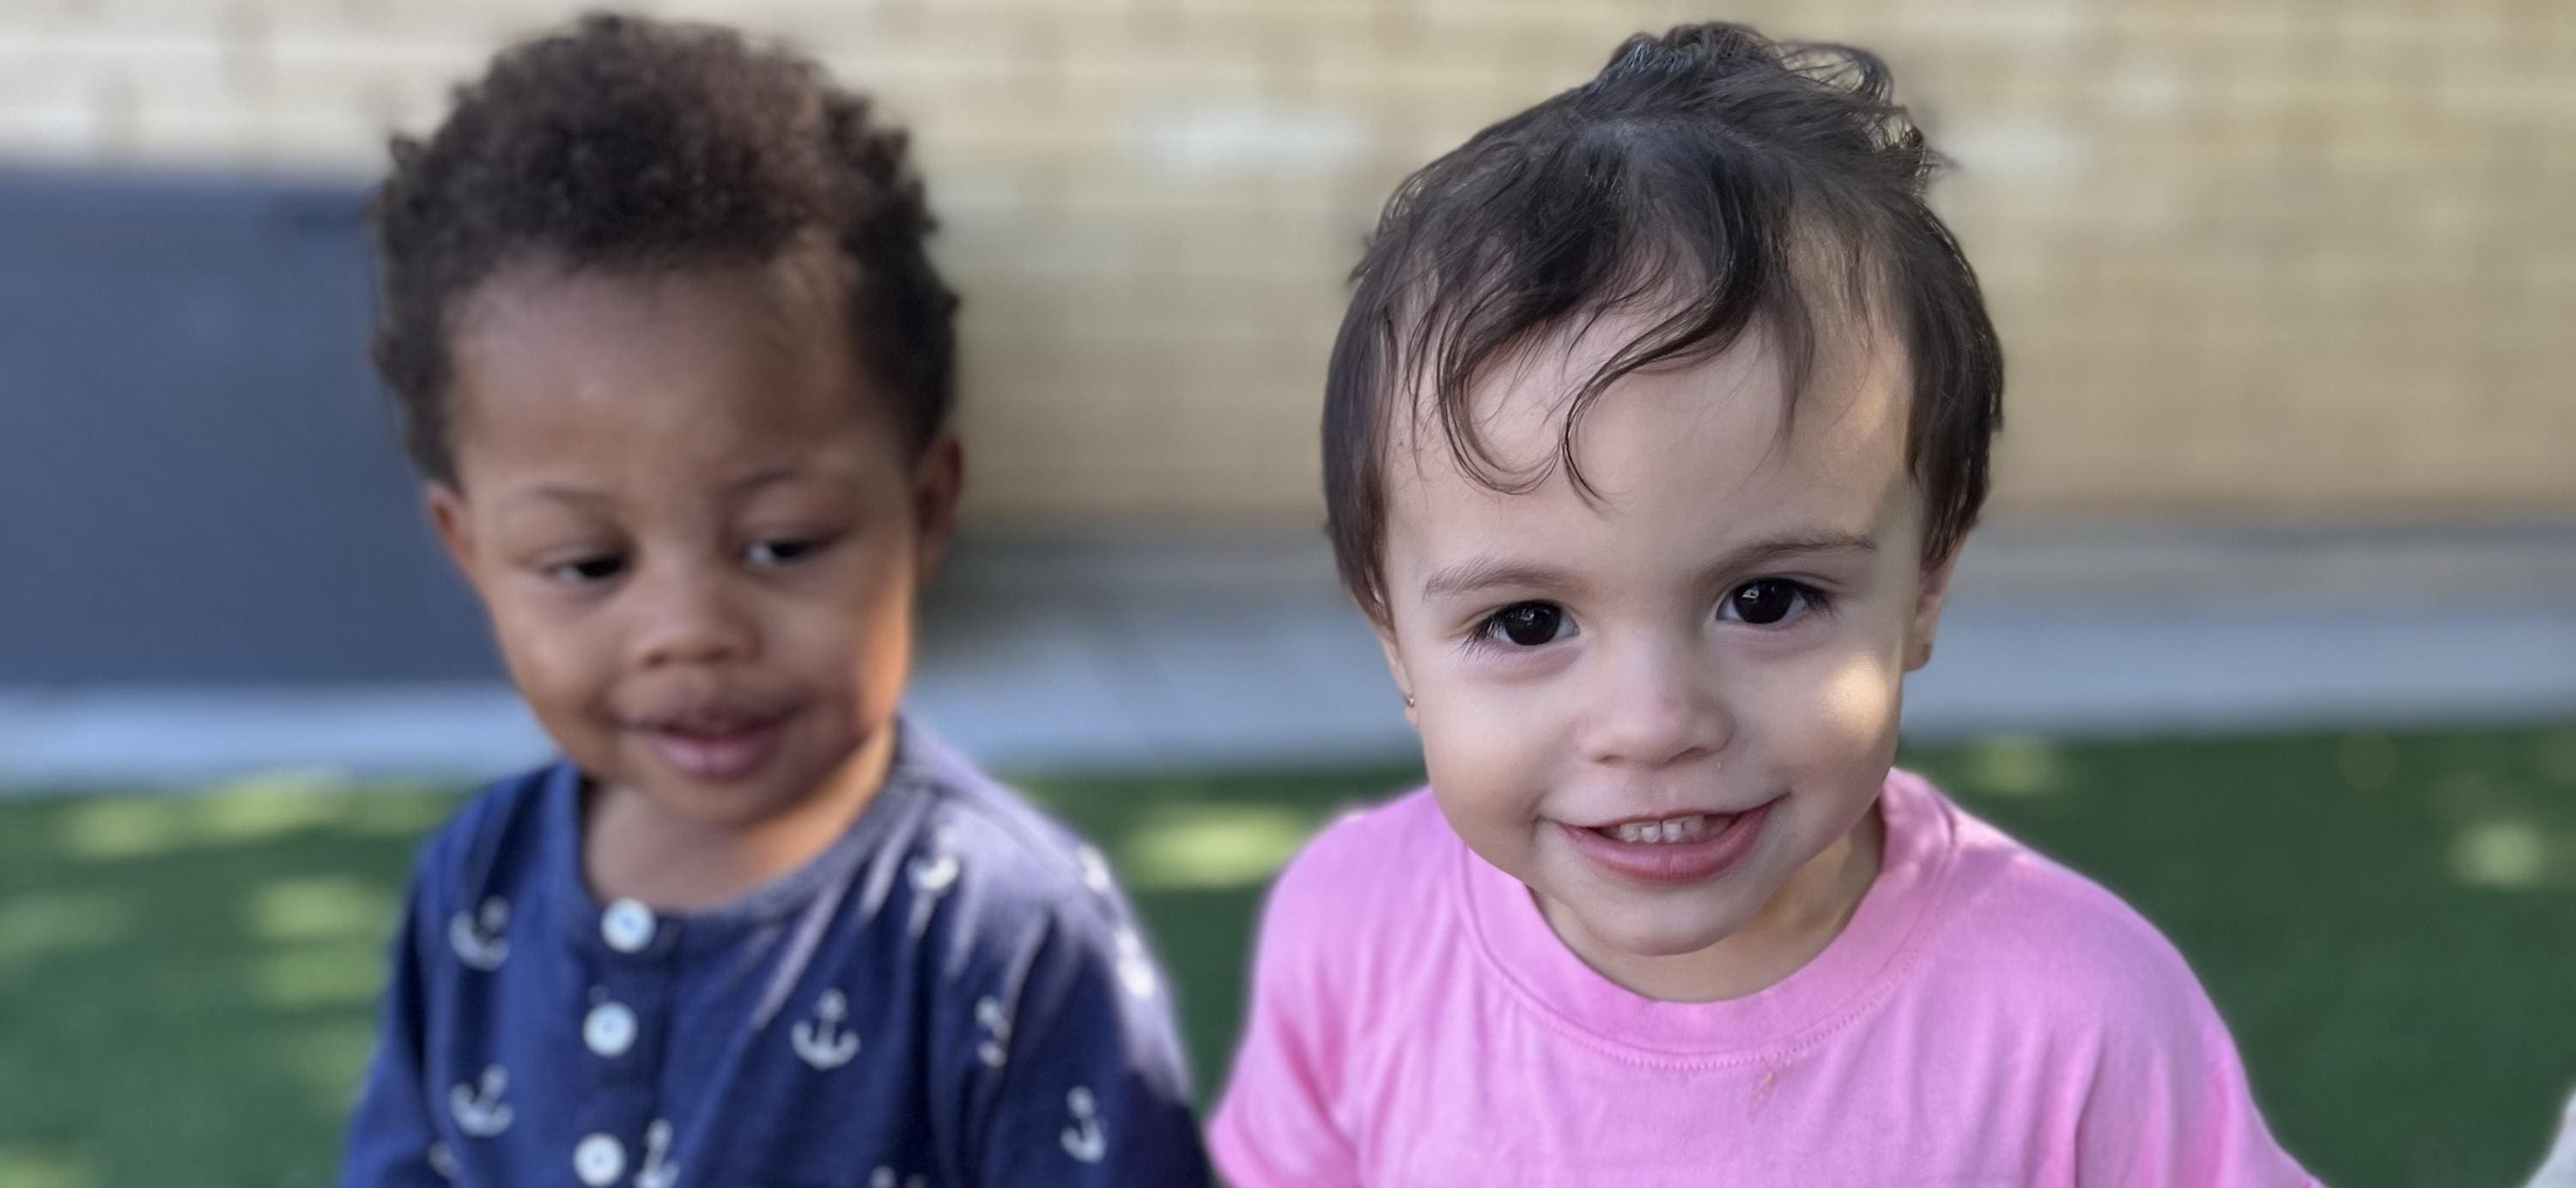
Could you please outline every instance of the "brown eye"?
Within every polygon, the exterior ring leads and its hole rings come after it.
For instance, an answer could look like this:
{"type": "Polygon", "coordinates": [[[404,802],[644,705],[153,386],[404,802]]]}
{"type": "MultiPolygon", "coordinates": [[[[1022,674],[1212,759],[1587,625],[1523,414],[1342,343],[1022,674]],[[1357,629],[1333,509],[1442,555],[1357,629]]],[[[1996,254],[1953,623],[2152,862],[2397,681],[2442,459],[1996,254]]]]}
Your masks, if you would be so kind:
{"type": "Polygon", "coordinates": [[[760,542],[747,549],[748,559],[755,565],[770,567],[790,565],[809,558],[821,550],[828,541],[820,538],[785,538],[760,542]]]}
{"type": "Polygon", "coordinates": [[[550,566],[548,572],[559,580],[578,585],[597,585],[613,579],[625,572],[627,560],[623,555],[603,554],[598,556],[579,558],[550,566]]]}
{"type": "Polygon", "coordinates": [[[1561,607],[1544,602],[1524,602],[1507,607],[1488,618],[1479,632],[1487,638],[1504,640],[1517,647],[1537,647],[1558,639],[1570,625],[1561,607]]]}
{"type": "Polygon", "coordinates": [[[1819,600],[1811,589],[1799,583],[1780,579],[1762,579],[1739,586],[1727,595],[1721,609],[1721,617],[1758,626],[1775,625],[1798,613],[1814,608],[1819,600]]]}

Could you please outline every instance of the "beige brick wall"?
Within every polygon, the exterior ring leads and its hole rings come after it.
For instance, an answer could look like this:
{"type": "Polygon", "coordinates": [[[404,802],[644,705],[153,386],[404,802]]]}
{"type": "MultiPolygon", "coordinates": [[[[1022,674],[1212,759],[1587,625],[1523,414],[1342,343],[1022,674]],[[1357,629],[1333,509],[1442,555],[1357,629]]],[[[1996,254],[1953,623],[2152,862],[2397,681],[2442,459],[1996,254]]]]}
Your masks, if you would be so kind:
{"type": "MultiPolygon", "coordinates": [[[[1837,0],[1702,6],[1623,0],[673,0],[648,10],[725,19],[799,42],[913,122],[947,229],[942,253],[968,298],[968,424],[986,522],[1092,522],[1131,515],[1228,523],[1313,522],[1318,383],[1346,269],[1382,195],[1403,172],[1477,127],[1590,74],[1622,33],[1713,14],[1878,47],[1957,170],[1939,196],[1985,276],[2014,367],[2001,504],[2005,513],[2347,518],[2576,515],[2576,148],[2576,5],[2560,0],[1837,0]]],[[[91,165],[372,172],[387,128],[422,129],[492,47],[575,9],[531,0],[10,0],[0,8],[0,157],[91,165]]]]}

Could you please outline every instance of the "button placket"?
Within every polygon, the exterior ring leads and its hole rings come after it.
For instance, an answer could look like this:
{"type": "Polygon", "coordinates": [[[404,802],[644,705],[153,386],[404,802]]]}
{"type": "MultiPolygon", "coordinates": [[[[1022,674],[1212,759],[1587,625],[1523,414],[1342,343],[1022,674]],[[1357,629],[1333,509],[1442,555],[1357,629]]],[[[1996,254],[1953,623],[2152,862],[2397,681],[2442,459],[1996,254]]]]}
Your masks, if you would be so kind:
{"type": "Polygon", "coordinates": [[[599,955],[577,1020],[587,1089],[576,1111],[573,1168],[580,1183],[600,1188],[640,1174],[649,1126],[666,1112],[658,1098],[680,939],[675,922],[658,918],[649,907],[630,899],[619,899],[599,911],[596,935],[606,952],[599,955]]]}

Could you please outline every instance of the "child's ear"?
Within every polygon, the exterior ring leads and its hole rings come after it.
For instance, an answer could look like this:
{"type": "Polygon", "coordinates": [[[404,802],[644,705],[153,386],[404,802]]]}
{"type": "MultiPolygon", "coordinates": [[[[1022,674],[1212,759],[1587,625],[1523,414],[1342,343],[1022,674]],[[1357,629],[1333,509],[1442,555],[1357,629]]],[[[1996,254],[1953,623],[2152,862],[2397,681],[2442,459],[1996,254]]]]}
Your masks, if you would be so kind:
{"type": "Polygon", "coordinates": [[[955,533],[958,507],[962,494],[964,462],[961,443],[953,434],[943,436],[924,451],[913,476],[917,540],[916,581],[925,584],[934,577],[944,562],[955,533]]]}
{"type": "Polygon", "coordinates": [[[1418,709],[1411,679],[1391,625],[1374,615],[1368,615],[1364,607],[1362,612],[1369,618],[1389,666],[1391,674],[1403,703],[1405,717],[1409,724],[1419,729],[1418,709]]]}
{"type": "Polygon", "coordinates": [[[469,581],[473,579],[471,529],[462,494],[455,486],[445,481],[431,480],[424,485],[425,502],[431,523],[449,558],[469,581]]]}
{"type": "Polygon", "coordinates": [[[1954,547],[1947,558],[1923,570],[1917,599],[1908,628],[1904,670],[1911,673],[1924,667],[1931,659],[1938,627],[1959,550],[1954,547]]]}

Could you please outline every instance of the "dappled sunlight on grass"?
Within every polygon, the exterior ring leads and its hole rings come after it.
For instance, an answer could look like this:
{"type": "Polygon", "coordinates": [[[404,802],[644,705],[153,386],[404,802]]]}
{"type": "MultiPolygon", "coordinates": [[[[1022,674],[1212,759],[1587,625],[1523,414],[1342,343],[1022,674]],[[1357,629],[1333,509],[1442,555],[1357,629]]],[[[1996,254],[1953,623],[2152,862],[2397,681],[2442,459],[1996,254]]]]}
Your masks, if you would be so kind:
{"type": "Polygon", "coordinates": [[[453,805],[448,794],[419,790],[386,789],[355,798],[320,773],[284,773],[229,782],[198,794],[161,799],[95,798],[72,801],[57,817],[59,852],[70,857],[107,860],[155,857],[183,850],[261,842],[314,831],[414,840],[441,821],[453,805]]]}
{"type": "Polygon", "coordinates": [[[279,879],[253,889],[244,903],[245,928],[249,935],[262,940],[278,942],[378,937],[385,932],[401,901],[384,886],[347,876],[279,879]]]}
{"type": "Polygon", "coordinates": [[[1118,851],[1120,868],[1132,889],[1239,887],[1259,885],[1276,872],[1320,824],[1319,816],[1267,805],[1175,804],[1160,809],[1155,820],[1141,823],[1126,836],[1118,851]]]}
{"type": "Polygon", "coordinates": [[[336,1006],[363,1007],[375,1001],[382,988],[386,970],[386,948],[375,943],[337,943],[263,949],[246,964],[246,983],[252,1002],[289,1012],[336,1006]]]}
{"type": "Polygon", "coordinates": [[[121,859],[149,856],[168,852],[185,844],[188,831],[186,818],[168,803],[149,800],[102,799],[74,805],[58,822],[61,850],[65,856],[83,859],[121,859]]]}
{"type": "Polygon", "coordinates": [[[2526,819],[2497,819],[2472,823],[2455,833],[2450,855],[2453,873],[2466,885],[2504,890],[2526,890],[2545,887],[2563,889],[2576,888],[2576,831],[2551,834],[2526,819]]]}
{"type": "Polygon", "coordinates": [[[1999,736],[1971,744],[1966,750],[1966,766],[1972,791],[2004,796],[2035,796],[2057,794],[2069,791],[2058,745],[2047,740],[2023,736],[1999,736]]]}
{"type": "Polygon", "coordinates": [[[313,773],[283,773],[227,784],[191,802],[194,831],[200,842],[227,843],[269,839],[338,822],[346,813],[349,799],[313,773]]]}
{"type": "Polygon", "coordinates": [[[38,891],[13,895],[0,902],[0,970],[65,951],[110,946],[121,943],[131,930],[131,907],[114,894],[102,891],[53,893],[38,891]]]}
{"type": "Polygon", "coordinates": [[[92,1188],[103,1183],[92,1162],[64,1151],[12,1144],[0,1144],[0,1184],[13,1188],[92,1188]]]}

